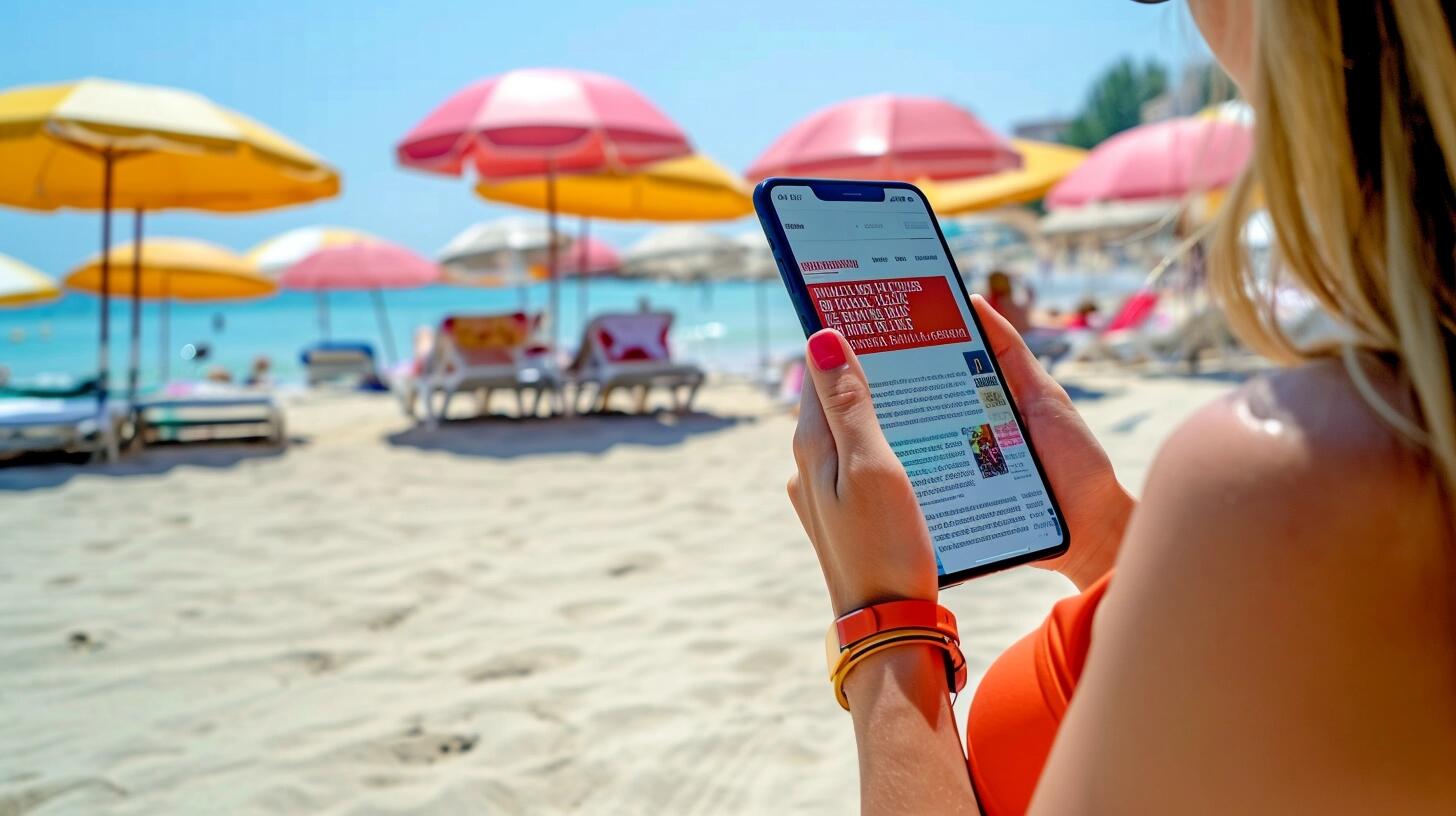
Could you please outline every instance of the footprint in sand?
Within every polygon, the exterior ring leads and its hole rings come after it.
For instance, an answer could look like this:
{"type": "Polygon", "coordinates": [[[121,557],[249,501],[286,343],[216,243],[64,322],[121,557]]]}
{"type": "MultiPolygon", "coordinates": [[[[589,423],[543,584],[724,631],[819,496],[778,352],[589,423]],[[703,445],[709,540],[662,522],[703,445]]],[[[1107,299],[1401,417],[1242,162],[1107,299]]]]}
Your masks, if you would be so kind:
{"type": "Polygon", "coordinates": [[[629,557],[608,568],[607,573],[609,577],[620,578],[654,568],[660,563],[661,559],[658,555],[646,553],[640,553],[629,557]]]}
{"type": "Polygon", "coordinates": [[[66,640],[69,647],[74,651],[80,653],[93,653],[106,648],[106,640],[101,634],[79,630],[70,632],[66,640]]]}
{"type": "Polygon", "coordinates": [[[284,665],[311,675],[321,675],[335,672],[360,659],[358,654],[344,654],[321,650],[304,650],[283,655],[280,660],[284,665]]]}
{"type": "Polygon", "coordinates": [[[402,624],[418,611],[418,607],[413,605],[402,606],[390,608],[370,615],[365,619],[365,627],[371,631],[380,632],[392,629],[402,624]]]}
{"type": "Polygon", "coordinates": [[[402,734],[367,743],[361,749],[365,757],[376,761],[409,765],[428,765],[468,753],[476,746],[479,738],[477,734],[456,734],[427,732],[418,727],[414,727],[402,734]]]}
{"type": "Polygon", "coordinates": [[[527,677],[572,663],[581,656],[576,648],[545,646],[520,652],[494,657],[475,667],[467,670],[464,675],[469,682],[478,683],[527,677]]]}

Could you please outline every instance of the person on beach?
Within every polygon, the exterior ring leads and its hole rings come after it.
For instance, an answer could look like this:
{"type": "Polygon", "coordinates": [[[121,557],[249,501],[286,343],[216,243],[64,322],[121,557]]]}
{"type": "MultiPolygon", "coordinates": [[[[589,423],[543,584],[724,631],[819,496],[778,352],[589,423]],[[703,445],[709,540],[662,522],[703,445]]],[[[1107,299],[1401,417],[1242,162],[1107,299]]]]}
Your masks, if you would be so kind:
{"type": "Polygon", "coordinates": [[[987,279],[987,302],[1019,332],[1025,333],[1032,328],[1031,313],[1034,303],[1034,294],[1029,290],[1024,298],[1016,297],[1011,278],[1006,272],[998,269],[990,272],[987,279]]]}
{"type": "MultiPolygon", "coordinates": [[[[1456,393],[1456,58],[1451,3],[1438,0],[1188,0],[1199,29],[1257,114],[1249,172],[1229,194],[1208,257],[1210,283],[1242,339],[1290,366],[1254,379],[1193,416],[1159,451],[1140,502],[1119,485],[1106,455],[1061,387],[1039,368],[1011,323],[979,297],[974,302],[1067,516],[1072,550],[1044,566],[1068,577],[1082,593],[1057,604],[1045,625],[995,660],[974,693],[962,752],[940,652],[919,642],[876,651],[842,678],[859,748],[862,806],[866,813],[1008,814],[1456,813],[1456,393]],[[1342,348],[1296,349],[1283,339],[1251,279],[1239,235],[1256,197],[1269,209],[1284,269],[1356,338],[1342,348]]],[[[936,558],[910,483],[879,430],[862,370],[843,337],[825,330],[809,339],[810,378],[796,435],[789,495],[819,557],[836,616],[897,599],[937,599],[936,558]]]]}

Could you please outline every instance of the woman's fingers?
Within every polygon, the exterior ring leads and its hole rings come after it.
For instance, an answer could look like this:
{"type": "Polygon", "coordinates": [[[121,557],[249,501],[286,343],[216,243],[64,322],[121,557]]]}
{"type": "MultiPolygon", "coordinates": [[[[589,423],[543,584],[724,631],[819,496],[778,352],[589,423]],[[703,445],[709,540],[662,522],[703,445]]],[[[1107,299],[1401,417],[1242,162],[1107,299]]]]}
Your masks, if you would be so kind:
{"type": "Polygon", "coordinates": [[[836,330],[825,329],[813,335],[808,342],[809,369],[818,404],[833,440],[840,462],[871,452],[879,453],[884,446],[883,434],[878,424],[865,374],[848,343],[836,330]]]}
{"type": "Polygon", "coordinates": [[[797,425],[793,440],[793,449],[796,465],[804,482],[802,486],[811,500],[814,494],[814,482],[832,485],[837,477],[838,457],[833,439],[824,411],[812,382],[806,380],[801,391],[801,406],[797,425]]]}
{"type": "Polygon", "coordinates": [[[972,305],[978,315],[985,333],[985,340],[998,362],[1014,398],[1019,403],[1028,403],[1048,397],[1056,398],[1071,404],[1065,392],[1045,370],[1026,345],[1019,332],[980,295],[972,295],[972,305]]]}

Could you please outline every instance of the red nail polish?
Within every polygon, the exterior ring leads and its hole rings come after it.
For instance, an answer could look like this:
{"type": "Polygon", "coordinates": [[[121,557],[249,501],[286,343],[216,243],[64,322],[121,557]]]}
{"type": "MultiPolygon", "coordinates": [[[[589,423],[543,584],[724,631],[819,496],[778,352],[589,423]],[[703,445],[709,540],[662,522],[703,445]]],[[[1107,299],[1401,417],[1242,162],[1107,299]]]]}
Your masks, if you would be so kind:
{"type": "Polygon", "coordinates": [[[831,371],[846,365],[846,358],[839,338],[833,332],[821,332],[812,336],[808,343],[808,349],[816,368],[822,371],[831,371]]]}

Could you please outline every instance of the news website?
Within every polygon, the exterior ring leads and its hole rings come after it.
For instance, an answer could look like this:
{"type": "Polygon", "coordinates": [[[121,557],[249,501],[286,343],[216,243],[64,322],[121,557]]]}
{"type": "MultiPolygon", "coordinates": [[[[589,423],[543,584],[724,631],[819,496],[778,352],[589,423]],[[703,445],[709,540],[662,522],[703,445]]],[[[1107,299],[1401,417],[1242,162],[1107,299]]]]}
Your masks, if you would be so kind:
{"type": "Polygon", "coordinates": [[[941,574],[955,573],[1061,544],[1061,530],[1007,399],[935,231],[927,206],[911,191],[889,190],[883,202],[822,201],[807,187],[774,187],[775,208],[822,325],[841,331],[858,355],[867,375],[879,424],[911,479],[931,533],[941,574]]]}

